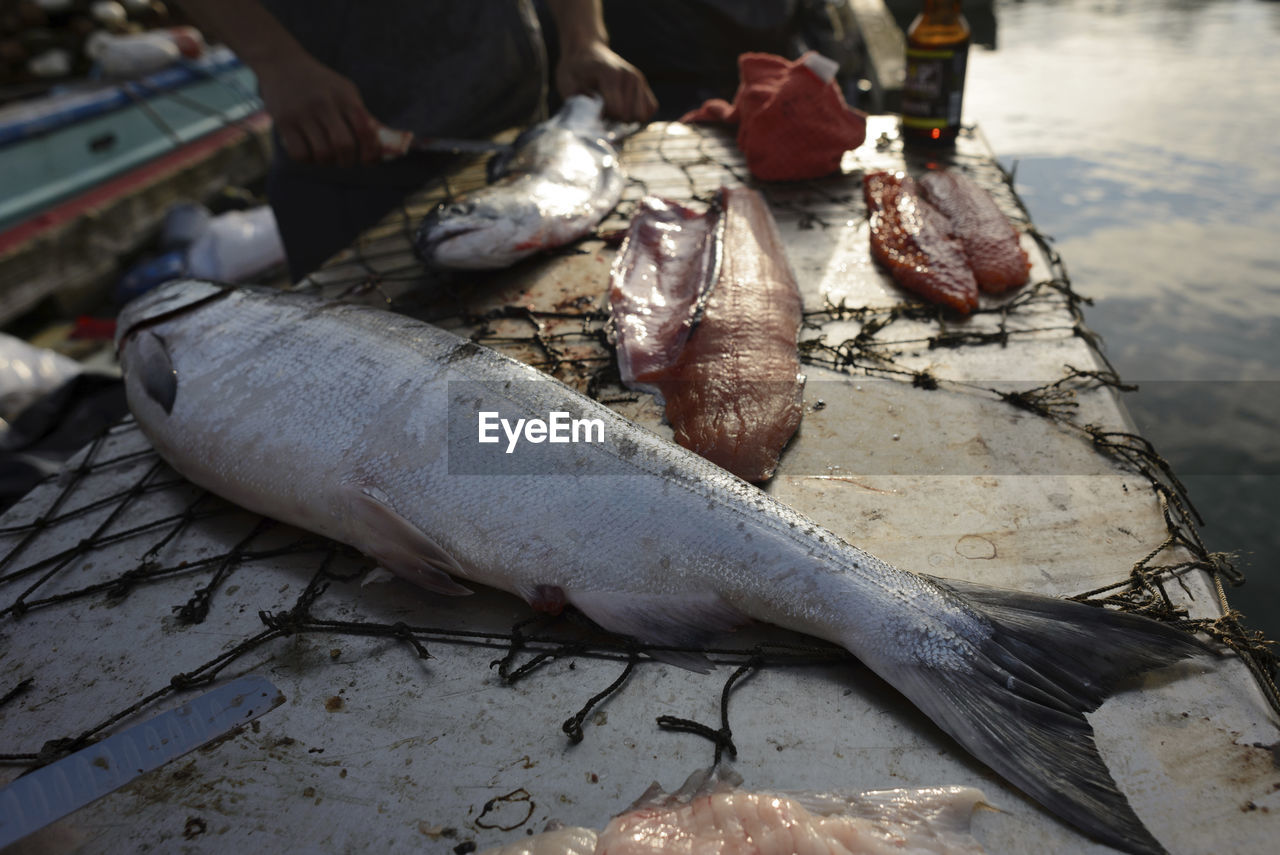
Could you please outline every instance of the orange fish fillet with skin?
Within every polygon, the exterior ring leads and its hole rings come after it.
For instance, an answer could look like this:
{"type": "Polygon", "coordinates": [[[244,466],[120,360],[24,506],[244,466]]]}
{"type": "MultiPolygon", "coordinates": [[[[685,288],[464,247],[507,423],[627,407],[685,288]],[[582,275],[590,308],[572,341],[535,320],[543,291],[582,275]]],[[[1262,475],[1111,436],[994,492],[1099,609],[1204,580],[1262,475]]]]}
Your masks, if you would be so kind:
{"type": "Polygon", "coordinates": [[[944,305],[962,314],[968,314],[978,307],[978,285],[961,245],[954,237],[950,221],[923,198],[915,180],[901,174],[881,171],[864,175],[864,192],[871,228],[871,251],[873,258],[888,270],[898,284],[930,301],[944,305]]]}
{"type": "MultiPolygon", "coordinates": [[[[695,320],[685,343],[677,349],[662,348],[660,335],[682,330],[684,326],[655,311],[644,317],[649,336],[642,334],[636,321],[636,302],[627,300],[625,293],[650,294],[656,266],[634,255],[652,251],[655,242],[630,239],[644,232],[643,224],[634,222],[615,267],[610,307],[619,336],[619,362],[626,374],[630,365],[632,385],[655,391],[665,402],[665,412],[677,442],[745,480],[759,483],[773,476],[781,451],[800,425],[803,385],[796,340],[802,317],[801,299],[775,223],[762,196],[747,188],[723,188],[717,206],[697,221],[684,217],[664,222],[667,246],[676,241],[671,228],[701,230],[700,241],[679,240],[700,263],[679,265],[669,258],[658,263],[700,278],[696,288],[678,284],[674,276],[668,286],[695,320]],[[622,352],[629,342],[647,342],[643,357],[622,352]],[[669,354],[660,364],[652,357],[662,350],[669,354]]],[[[662,302],[648,297],[643,303],[652,307],[662,302]]]]}
{"type": "Polygon", "coordinates": [[[953,232],[963,246],[965,255],[979,287],[984,292],[998,294],[1026,285],[1031,264],[1015,229],[987,192],[961,173],[936,169],[919,178],[919,184],[929,202],[950,221],[953,232]]]}

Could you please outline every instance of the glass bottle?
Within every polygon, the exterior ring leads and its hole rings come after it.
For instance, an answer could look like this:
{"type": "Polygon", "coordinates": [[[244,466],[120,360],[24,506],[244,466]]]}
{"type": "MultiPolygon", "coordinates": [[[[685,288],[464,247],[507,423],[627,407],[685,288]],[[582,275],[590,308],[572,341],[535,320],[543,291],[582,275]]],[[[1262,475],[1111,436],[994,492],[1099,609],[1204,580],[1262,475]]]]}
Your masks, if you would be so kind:
{"type": "Polygon", "coordinates": [[[925,0],[923,9],[907,30],[906,75],[902,95],[901,135],[907,145],[953,145],[960,125],[962,96],[970,41],[970,27],[962,13],[960,0],[925,0]]]}

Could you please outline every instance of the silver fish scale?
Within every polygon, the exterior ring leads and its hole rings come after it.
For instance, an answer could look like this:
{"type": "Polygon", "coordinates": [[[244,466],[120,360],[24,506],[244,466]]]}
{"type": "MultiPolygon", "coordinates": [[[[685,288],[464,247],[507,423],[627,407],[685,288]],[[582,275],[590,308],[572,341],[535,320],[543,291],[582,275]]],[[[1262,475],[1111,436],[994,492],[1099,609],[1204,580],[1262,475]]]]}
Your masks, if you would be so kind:
{"type": "MultiPolygon", "coordinates": [[[[187,478],[247,508],[374,552],[386,537],[352,509],[374,496],[455,558],[466,578],[530,598],[540,586],[554,586],[608,629],[689,624],[704,618],[707,598],[744,615],[841,643],[885,676],[904,664],[962,667],[970,648],[990,632],[983,619],[927,579],[892,567],[848,544],[756,488],[624,419],[539,371],[425,324],[359,306],[319,306],[311,297],[243,289],[137,328],[121,345],[127,393],[139,423],[164,457],[187,478]],[[605,422],[605,443],[573,446],[570,471],[509,475],[451,473],[448,446],[451,384],[479,384],[501,397],[504,418],[543,417],[554,410],[582,411],[605,422]],[[143,389],[136,339],[146,333],[160,337],[177,373],[177,395],[169,415],[143,389]]],[[[126,332],[149,317],[146,300],[128,306],[119,323],[126,332]]]]}

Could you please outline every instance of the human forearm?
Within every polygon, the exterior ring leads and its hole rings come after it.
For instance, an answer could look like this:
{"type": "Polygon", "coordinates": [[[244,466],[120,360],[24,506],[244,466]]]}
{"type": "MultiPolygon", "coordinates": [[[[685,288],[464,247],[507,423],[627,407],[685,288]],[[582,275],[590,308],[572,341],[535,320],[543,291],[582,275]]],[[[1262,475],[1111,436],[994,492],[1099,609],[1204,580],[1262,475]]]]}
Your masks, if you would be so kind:
{"type": "Polygon", "coordinates": [[[595,43],[608,45],[608,37],[603,17],[602,6],[600,0],[547,0],[547,6],[554,20],[562,49],[571,50],[578,50],[595,43]]]}
{"type": "Polygon", "coordinates": [[[346,165],[377,160],[382,152],[377,138],[378,122],[366,111],[360,93],[350,80],[316,60],[258,0],[177,0],[199,27],[226,44],[255,72],[266,111],[270,114],[285,152],[295,161],[346,165]]]}
{"type": "Polygon", "coordinates": [[[548,7],[555,22],[560,45],[560,57],[555,74],[557,89],[563,97],[584,92],[597,92],[603,97],[606,114],[627,121],[646,121],[657,110],[657,101],[642,73],[610,48],[600,0],[547,0],[548,7]]]}

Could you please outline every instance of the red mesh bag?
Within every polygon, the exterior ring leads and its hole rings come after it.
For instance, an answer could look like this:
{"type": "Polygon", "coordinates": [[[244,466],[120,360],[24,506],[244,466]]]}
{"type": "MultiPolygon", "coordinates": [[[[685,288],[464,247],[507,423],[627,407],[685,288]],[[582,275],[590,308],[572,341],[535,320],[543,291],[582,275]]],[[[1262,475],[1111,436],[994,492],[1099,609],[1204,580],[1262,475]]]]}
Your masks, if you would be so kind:
{"type": "Polygon", "coordinates": [[[753,175],[763,180],[800,180],[824,176],[838,171],[842,154],[865,140],[865,114],[848,106],[834,80],[820,76],[820,72],[834,73],[834,63],[810,51],[794,62],[771,54],[747,53],[739,57],[740,84],[732,106],[721,99],[713,99],[682,117],[683,122],[722,122],[739,124],[737,142],[753,175]]]}

